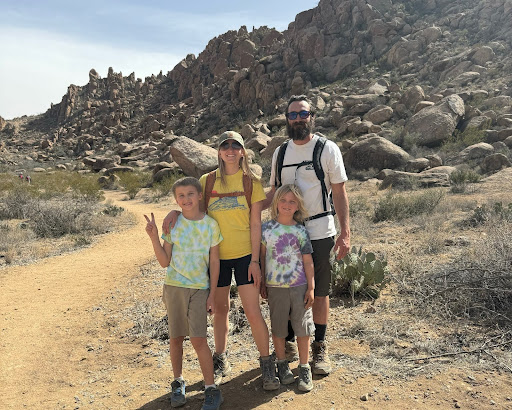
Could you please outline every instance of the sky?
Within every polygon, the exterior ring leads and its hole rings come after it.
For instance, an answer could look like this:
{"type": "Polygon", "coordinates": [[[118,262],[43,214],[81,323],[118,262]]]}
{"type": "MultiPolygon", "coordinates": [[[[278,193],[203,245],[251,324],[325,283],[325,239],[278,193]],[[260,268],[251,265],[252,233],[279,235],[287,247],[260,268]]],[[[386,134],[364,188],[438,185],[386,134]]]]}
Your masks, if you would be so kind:
{"type": "Polygon", "coordinates": [[[101,77],[106,77],[110,67],[126,76],[134,72],[137,79],[161,72],[165,74],[188,54],[192,53],[198,56],[211,39],[230,30],[237,30],[244,24],[250,33],[252,27],[269,26],[284,31],[300,12],[317,6],[319,0],[267,0],[247,1],[231,0],[227,1],[209,0],[184,1],[164,0],[157,1],[113,0],[0,0],[0,116],[6,119],[43,113],[54,103],[59,103],[71,84],[82,86],[88,83],[90,69],[95,68],[101,77]]]}

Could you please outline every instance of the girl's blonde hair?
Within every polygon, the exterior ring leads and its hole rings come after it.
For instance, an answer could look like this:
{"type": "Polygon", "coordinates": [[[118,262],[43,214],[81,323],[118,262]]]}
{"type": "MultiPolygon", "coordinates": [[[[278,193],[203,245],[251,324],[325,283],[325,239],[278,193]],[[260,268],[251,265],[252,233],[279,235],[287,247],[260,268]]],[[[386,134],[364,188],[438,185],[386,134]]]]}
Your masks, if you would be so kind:
{"type": "Polygon", "coordinates": [[[297,185],[293,184],[286,184],[277,189],[274,195],[271,207],[271,217],[273,220],[277,220],[278,214],[278,204],[281,198],[288,193],[292,193],[297,199],[298,205],[298,209],[295,213],[293,217],[294,220],[299,223],[303,223],[307,216],[307,212],[305,208],[304,201],[301,190],[297,185]]]}
{"type": "MultiPolygon", "coordinates": [[[[246,147],[242,147],[242,157],[240,158],[239,165],[243,172],[243,173],[247,175],[253,180],[259,181],[260,179],[252,170],[249,165],[247,158],[247,152],[245,148],[246,147]]],[[[218,166],[221,182],[224,186],[226,182],[225,179],[226,172],[225,165],[219,154],[218,159],[218,166]]]]}

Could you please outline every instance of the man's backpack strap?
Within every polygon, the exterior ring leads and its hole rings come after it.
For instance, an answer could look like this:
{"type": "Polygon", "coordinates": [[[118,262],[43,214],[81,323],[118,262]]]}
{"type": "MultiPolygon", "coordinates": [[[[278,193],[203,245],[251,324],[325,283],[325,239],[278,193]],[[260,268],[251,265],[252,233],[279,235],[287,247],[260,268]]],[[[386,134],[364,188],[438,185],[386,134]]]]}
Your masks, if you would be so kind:
{"type": "Polygon", "coordinates": [[[328,197],[326,184],[325,183],[325,175],[320,161],[321,155],[325,146],[327,140],[323,137],[319,137],[314,147],[312,160],[314,169],[317,177],[321,184],[322,196],[324,212],[327,211],[327,197],[328,197]]]}
{"type": "Polygon", "coordinates": [[[284,158],[287,146],[290,141],[291,140],[286,140],[279,148],[279,149],[276,161],[276,168],[274,186],[277,188],[281,186],[282,185],[281,178],[281,174],[283,166],[284,158]]]}
{"type": "Polygon", "coordinates": [[[216,179],[216,170],[212,170],[214,171],[209,172],[206,179],[205,188],[204,203],[204,207],[206,214],[208,211],[208,206],[211,195],[216,179]]]}

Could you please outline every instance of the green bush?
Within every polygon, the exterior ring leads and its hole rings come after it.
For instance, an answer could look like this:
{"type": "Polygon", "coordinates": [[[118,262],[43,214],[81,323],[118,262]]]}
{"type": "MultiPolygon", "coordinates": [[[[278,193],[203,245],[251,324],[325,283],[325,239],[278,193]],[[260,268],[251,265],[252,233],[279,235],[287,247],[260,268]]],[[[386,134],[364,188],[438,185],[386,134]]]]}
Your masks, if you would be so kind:
{"type": "Polygon", "coordinates": [[[353,304],[355,304],[355,294],[360,293],[374,298],[378,298],[381,290],[386,283],[386,275],[389,275],[389,270],[387,266],[387,262],[379,260],[373,253],[366,253],[362,251],[362,247],[358,250],[354,246],[351,251],[340,261],[334,261],[333,265],[332,280],[332,287],[334,292],[339,294],[348,291],[352,298],[353,304]]]}
{"type": "Polygon", "coordinates": [[[512,203],[510,203],[505,207],[502,202],[496,202],[490,207],[484,204],[474,209],[473,213],[469,219],[469,224],[473,226],[477,226],[485,223],[493,219],[501,220],[508,222],[512,222],[512,203]]]}
{"type": "Polygon", "coordinates": [[[451,190],[454,193],[461,193],[465,192],[468,183],[476,183],[480,181],[481,175],[470,169],[461,169],[455,171],[450,174],[451,190]]]}
{"type": "Polygon", "coordinates": [[[152,185],[151,190],[156,194],[154,195],[158,198],[166,197],[170,195],[172,191],[172,187],[174,183],[180,176],[179,174],[175,173],[170,176],[165,178],[160,181],[152,185]]]}
{"type": "Polygon", "coordinates": [[[134,172],[123,172],[116,174],[120,179],[120,183],[126,190],[130,199],[133,199],[142,188],[147,187],[150,183],[152,178],[149,172],[136,171],[134,172]]]}
{"type": "Polygon", "coordinates": [[[444,192],[439,189],[431,189],[424,192],[409,194],[397,194],[391,191],[379,201],[376,206],[373,221],[378,222],[388,220],[401,220],[410,217],[430,212],[436,207],[444,196],[444,192]]]}
{"type": "Polygon", "coordinates": [[[463,133],[458,130],[455,131],[452,136],[443,143],[440,149],[444,152],[457,152],[469,146],[485,141],[485,131],[475,128],[467,128],[463,133]]]}

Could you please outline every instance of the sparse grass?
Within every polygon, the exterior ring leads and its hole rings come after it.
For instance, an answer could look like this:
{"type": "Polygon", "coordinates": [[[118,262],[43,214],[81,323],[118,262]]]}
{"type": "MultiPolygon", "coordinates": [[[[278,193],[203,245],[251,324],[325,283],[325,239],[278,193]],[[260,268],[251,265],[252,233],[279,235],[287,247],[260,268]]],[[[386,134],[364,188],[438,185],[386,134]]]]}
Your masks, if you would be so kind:
{"type": "Polygon", "coordinates": [[[175,181],[182,176],[176,173],[171,176],[163,179],[159,182],[152,184],[151,190],[154,194],[157,200],[158,199],[172,195],[172,187],[175,181]]]}
{"type": "Polygon", "coordinates": [[[378,201],[376,206],[373,221],[378,222],[388,220],[394,220],[398,221],[407,218],[429,212],[432,212],[444,196],[444,191],[439,189],[429,189],[423,192],[417,192],[409,194],[397,194],[391,191],[378,201]]]}

